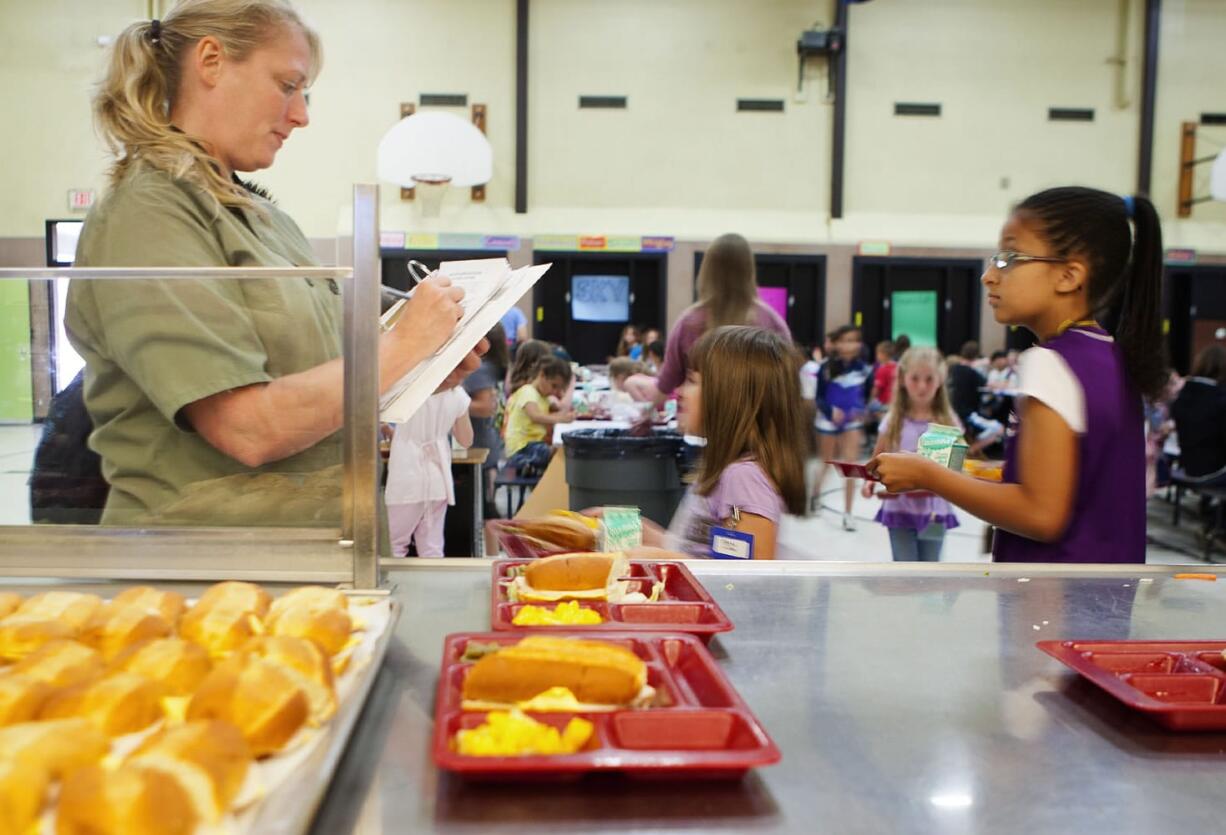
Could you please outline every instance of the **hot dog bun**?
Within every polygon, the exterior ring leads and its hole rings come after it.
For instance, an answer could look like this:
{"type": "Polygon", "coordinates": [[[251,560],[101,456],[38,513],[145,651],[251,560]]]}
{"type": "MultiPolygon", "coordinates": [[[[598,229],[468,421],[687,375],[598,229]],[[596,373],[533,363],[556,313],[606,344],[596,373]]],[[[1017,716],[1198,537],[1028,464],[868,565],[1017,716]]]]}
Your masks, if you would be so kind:
{"type": "Polygon", "coordinates": [[[76,636],[77,631],[67,623],[53,619],[31,618],[15,613],[0,620],[0,658],[9,661],[19,660],[33,653],[51,641],[70,639],[76,636]]]}
{"type": "Polygon", "coordinates": [[[40,714],[41,719],[61,719],[77,717],[87,719],[108,736],[119,736],[145,729],[161,718],[160,689],[154,682],[141,676],[125,672],[118,672],[89,684],[79,685],[56,694],[47,702],[40,714]]]}
{"type": "Polygon", "coordinates": [[[136,765],[125,765],[112,771],[92,766],[77,770],[64,781],[56,812],[56,835],[188,835],[196,830],[198,821],[188,794],[175,778],[161,771],[136,765]]]}
{"type": "Polygon", "coordinates": [[[348,597],[341,590],[319,586],[307,586],[294,589],[273,601],[269,609],[267,619],[270,624],[288,609],[303,606],[316,609],[338,609],[344,611],[348,611],[348,597]]]}
{"type": "Polygon", "coordinates": [[[48,643],[13,666],[12,672],[44,682],[56,688],[73,686],[95,680],[104,674],[105,666],[99,652],[78,642],[69,640],[57,640],[48,643]]]}
{"type": "Polygon", "coordinates": [[[98,762],[108,753],[109,741],[101,731],[85,719],[74,718],[65,720],[28,722],[0,728],[0,751],[4,752],[3,758],[44,770],[53,778],[59,778],[75,769],[98,762]]]}
{"type": "Polygon", "coordinates": [[[269,594],[255,584],[237,581],[227,581],[213,585],[203,593],[193,610],[205,611],[219,607],[234,608],[244,611],[252,612],[262,618],[267,614],[271,601],[269,594]]]}
{"type": "Polygon", "coordinates": [[[236,605],[220,604],[209,608],[194,607],[183,616],[180,623],[180,635],[205,649],[214,658],[223,657],[263,631],[263,624],[254,611],[236,605]]]}
{"type": "Polygon", "coordinates": [[[34,831],[49,784],[49,776],[44,769],[11,759],[0,761],[0,833],[18,835],[34,831]]]}
{"type": "Polygon", "coordinates": [[[629,562],[623,553],[585,553],[563,554],[537,559],[525,566],[523,574],[513,581],[515,595],[519,600],[531,602],[550,602],[573,599],[605,600],[616,599],[624,592],[621,578],[629,572],[629,562]]]}
{"type": "Polygon", "coordinates": [[[79,638],[81,642],[100,651],[105,660],[110,661],[126,648],[145,641],[170,635],[173,629],[173,623],[155,609],[111,604],[100,609],[84,627],[79,638]]]}
{"type": "Polygon", "coordinates": [[[163,591],[147,586],[138,586],[127,589],[112,600],[112,605],[118,607],[130,606],[149,611],[155,611],[173,625],[177,623],[186,608],[184,595],[169,591],[163,591]]]}
{"type": "Polygon", "coordinates": [[[582,703],[597,705],[629,705],[638,697],[646,684],[646,665],[635,653],[624,647],[606,642],[542,636],[531,636],[480,659],[467,670],[462,687],[462,698],[468,702],[510,704],[527,700],[553,687],[566,687],[582,703]]]}
{"type": "MultiPolygon", "coordinates": [[[[53,687],[45,682],[15,673],[0,676],[0,726],[10,725],[34,720],[54,691],[53,687]]],[[[0,826],[0,832],[5,831],[0,826]]]]}
{"type": "Polygon", "coordinates": [[[591,551],[597,546],[596,532],[590,525],[571,517],[551,514],[543,517],[528,519],[519,519],[508,525],[509,529],[524,536],[543,541],[559,548],[575,551],[591,551]]]}
{"type": "Polygon", "coordinates": [[[307,639],[287,636],[262,636],[251,640],[241,648],[240,654],[257,657],[277,665],[290,675],[307,696],[310,713],[310,725],[317,726],[329,720],[338,708],[332,668],[329,658],[316,643],[307,639]]]}
{"type": "Polygon", "coordinates": [[[51,591],[38,594],[26,600],[20,605],[15,614],[34,620],[55,620],[65,623],[74,630],[80,630],[103,604],[101,599],[96,595],[62,591],[51,591]]]}
{"type": "Polygon", "coordinates": [[[212,663],[206,651],[198,645],[179,638],[163,638],[128,648],[115,659],[114,668],[142,675],[162,685],[167,694],[173,696],[187,696],[194,692],[212,668],[212,663]]]}
{"type": "Polygon", "coordinates": [[[141,744],[130,756],[128,762],[162,771],[174,777],[187,792],[198,817],[215,824],[237,795],[242,786],[252,759],[250,750],[240,731],[229,723],[217,720],[200,720],[159,731],[141,744]]]}
{"type": "Polygon", "coordinates": [[[187,707],[187,719],[220,719],[235,725],[242,733],[256,757],[274,753],[281,749],[308,720],[309,704],[306,695],[290,674],[277,665],[256,657],[237,655],[216,666],[201,684],[187,707]]]}

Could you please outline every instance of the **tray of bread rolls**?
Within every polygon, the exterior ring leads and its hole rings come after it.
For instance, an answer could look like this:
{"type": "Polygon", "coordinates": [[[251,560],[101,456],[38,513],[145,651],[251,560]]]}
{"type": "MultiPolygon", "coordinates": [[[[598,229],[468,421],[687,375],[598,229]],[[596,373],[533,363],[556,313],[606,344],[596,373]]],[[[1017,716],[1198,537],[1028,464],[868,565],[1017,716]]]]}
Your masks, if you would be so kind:
{"type": "Polygon", "coordinates": [[[306,830],[382,661],[398,610],[395,603],[383,595],[353,595],[323,587],[299,587],[273,599],[265,589],[242,581],[211,585],[196,599],[146,586],[128,588],[112,598],[58,589],[23,595],[0,591],[0,816],[0,830],[24,833],[280,833],[306,830]]]}
{"type": "Polygon", "coordinates": [[[716,634],[733,630],[733,624],[709,593],[682,562],[670,560],[631,560],[621,553],[574,553],[524,560],[495,560],[492,571],[491,627],[496,630],[588,630],[597,631],[684,632],[708,641],[716,634]]]}
{"type": "Polygon", "coordinates": [[[515,635],[502,632],[452,634],[445,639],[436,703],[433,755],[436,766],[469,777],[488,779],[566,778],[607,771],[645,778],[737,779],[751,768],[773,764],[781,759],[778,748],[730,683],[702,642],[688,634],[646,634],[626,632],[515,635]]]}

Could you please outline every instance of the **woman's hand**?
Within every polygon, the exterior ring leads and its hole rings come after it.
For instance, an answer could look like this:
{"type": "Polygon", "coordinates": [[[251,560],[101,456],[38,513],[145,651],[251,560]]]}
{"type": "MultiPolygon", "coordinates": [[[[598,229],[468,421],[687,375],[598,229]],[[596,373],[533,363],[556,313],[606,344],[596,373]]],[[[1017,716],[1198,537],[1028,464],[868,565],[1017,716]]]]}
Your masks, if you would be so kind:
{"type": "Polygon", "coordinates": [[[932,471],[943,469],[938,463],[913,453],[882,453],[870,460],[867,465],[868,471],[880,479],[890,494],[920,489],[930,489],[932,471]]]}
{"type": "Polygon", "coordinates": [[[403,340],[411,340],[416,350],[426,356],[430,356],[444,345],[454,332],[464,312],[460,303],[464,297],[464,290],[453,285],[451,280],[436,273],[417,285],[412,296],[407,302],[392,331],[403,340]]]}
{"type": "Polygon", "coordinates": [[[845,414],[843,410],[838,407],[832,407],[831,414],[831,420],[836,426],[840,426],[844,423],[845,414]]]}

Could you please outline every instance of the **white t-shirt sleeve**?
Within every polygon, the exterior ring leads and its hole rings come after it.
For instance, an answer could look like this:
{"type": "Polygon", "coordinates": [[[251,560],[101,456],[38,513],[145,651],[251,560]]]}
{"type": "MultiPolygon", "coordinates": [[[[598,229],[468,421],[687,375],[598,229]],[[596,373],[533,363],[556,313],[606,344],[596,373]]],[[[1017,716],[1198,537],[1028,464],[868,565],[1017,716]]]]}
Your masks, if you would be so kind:
{"type": "Polygon", "coordinates": [[[1084,391],[1078,379],[1066,362],[1057,352],[1047,348],[1035,347],[1024,351],[1019,358],[1019,375],[1018,390],[1022,396],[1034,398],[1042,402],[1062,417],[1074,432],[1081,434],[1085,433],[1087,424],[1084,391]]]}

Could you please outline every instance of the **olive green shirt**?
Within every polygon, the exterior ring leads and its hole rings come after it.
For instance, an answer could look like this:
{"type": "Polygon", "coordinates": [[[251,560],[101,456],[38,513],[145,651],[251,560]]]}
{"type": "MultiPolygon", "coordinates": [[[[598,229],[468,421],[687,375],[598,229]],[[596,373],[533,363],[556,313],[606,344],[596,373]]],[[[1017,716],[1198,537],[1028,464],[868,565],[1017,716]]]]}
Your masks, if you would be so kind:
{"type": "MultiPolygon", "coordinates": [[[[84,400],[95,425],[89,444],[102,458],[103,475],[112,486],[102,524],[331,525],[339,524],[341,443],[338,433],[293,456],[252,469],[223,454],[194,432],[181,416],[182,407],[213,394],[310,369],[341,355],[342,299],[334,281],[299,279],[76,280],[70,283],[65,321],[70,340],[86,362],[84,400]]],[[[219,209],[193,186],[138,161],[89,213],[78,245],[76,266],[279,267],[318,265],[307,240],[292,219],[267,200],[254,198],[262,211],[219,209]]]]}

